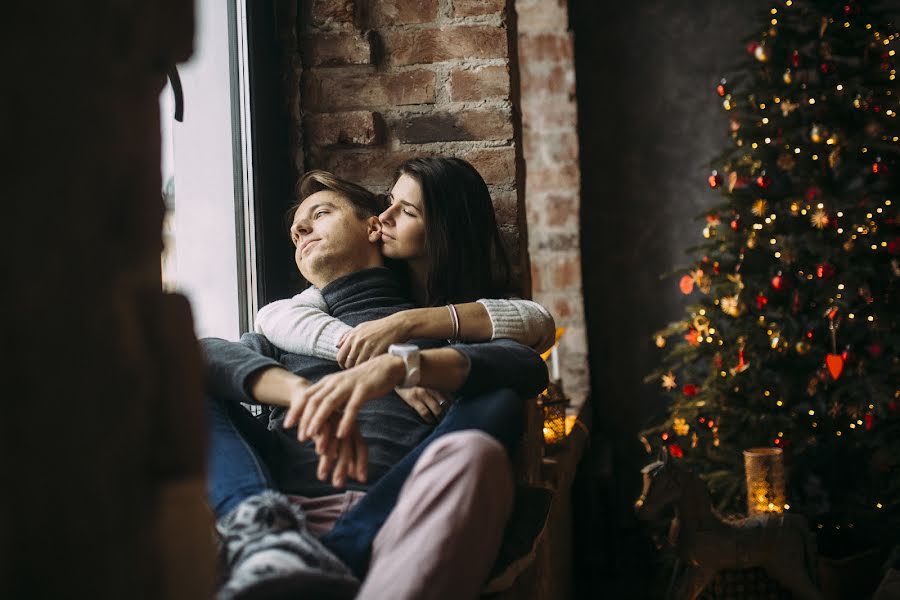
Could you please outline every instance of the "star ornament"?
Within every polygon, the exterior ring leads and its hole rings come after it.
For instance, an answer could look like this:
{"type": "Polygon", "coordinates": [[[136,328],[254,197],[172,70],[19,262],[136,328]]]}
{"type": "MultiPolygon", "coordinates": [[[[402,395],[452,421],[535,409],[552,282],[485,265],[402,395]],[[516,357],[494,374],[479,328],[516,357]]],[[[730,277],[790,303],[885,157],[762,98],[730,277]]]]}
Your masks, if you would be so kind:
{"type": "Polygon", "coordinates": [[[829,218],[827,214],[824,210],[818,209],[812,214],[810,218],[812,225],[816,228],[821,230],[828,226],[829,222],[829,218]]]}
{"type": "Polygon", "coordinates": [[[677,387],[676,379],[674,374],[670,371],[662,376],[662,387],[668,391],[670,391],[677,387]]]}
{"type": "Polygon", "coordinates": [[[766,200],[762,199],[758,199],[753,205],[751,211],[755,216],[762,217],[766,215],[768,207],[766,200]]]}
{"type": "Polygon", "coordinates": [[[676,434],[680,436],[685,436],[690,432],[690,427],[687,423],[685,418],[674,418],[673,429],[676,434]]]}

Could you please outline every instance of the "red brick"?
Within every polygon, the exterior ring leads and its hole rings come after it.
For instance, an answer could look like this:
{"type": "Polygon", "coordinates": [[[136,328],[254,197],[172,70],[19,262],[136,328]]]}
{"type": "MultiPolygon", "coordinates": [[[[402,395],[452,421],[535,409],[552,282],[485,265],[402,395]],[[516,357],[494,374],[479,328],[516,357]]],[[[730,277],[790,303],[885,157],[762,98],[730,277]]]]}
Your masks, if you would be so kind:
{"type": "Polygon", "coordinates": [[[566,8],[556,1],[552,0],[539,0],[531,3],[516,1],[515,6],[517,14],[517,27],[519,35],[541,31],[551,31],[555,32],[564,31],[568,28],[568,17],[566,8]]]}
{"type": "Polygon", "coordinates": [[[371,73],[359,75],[335,75],[329,72],[311,71],[305,80],[302,100],[306,109],[318,112],[325,112],[352,109],[423,104],[433,104],[435,100],[435,73],[426,69],[399,73],[371,73]]]}
{"type": "Polygon", "coordinates": [[[372,64],[372,51],[370,41],[365,37],[357,33],[316,33],[304,36],[302,43],[302,60],[306,66],[335,66],[355,64],[372,64]]]}
{"type": "Polygon", "coordinates": [[[324,169],[332,172],[339,176],[370,187],[375,191],[384,191],[393,181],[393,176],[396,170],[402,163],[411,158],[423,155],[422,153],[394,152],[382,150],[373,149],[369,150],[328,150],[316,152],[311,163],[314,167],[324,169]]]}
{"type": "Polygon", "coordinates": [[[506,5],[506,0],[453,0],[453,15],[459,17],[476,16],[494,14],[503,11],[506,5]]]}
{"type": "Polygon", "coordinates": [[[521,58],[526,61],[571,62],[573,58],[573,52],[572,37],[565,33],[546,33],[520,35],[518,43],[521,58]]]}
{"type": "Polygon", "coordinates": [[[538,192],[545,191],[552,192],[562,190],[578,190],[580,185],[580,173],[578,164],[574,162],[569,164],[564,164],[542,170],[534,170],[528,168],[528,164],[526,161],[527,185],[528,192],[538,192]]]}
{"type": "Polygon", "coordinates": [[[463,69],[454,69],[450,75],[450,101],[478,101],[491,98],[508,98],[510,94],[510,83],[508,67],[504,65],[494,65],[463,69]]]}
{"type": "Polygon", "coordinates": [[[438,15],[438,0],[378,0],[370,9],[370,25],[377,28],[405,24],[429,23],[435,21],[438,15]]]}
{"type": "Polygon", "coordinates": [[[566,227],[577,228],[579,220],[579,203],[576,196],[569,195],[550,194],[542,203],[546,218],[546,225],[553,227],[566,227]]]}
{"type": "MultiPolygon", "coordinates": [[[[526,93],[522,100],[522,111],[523,127],[538,131],[568,127],[577,128],[577,112],[575,100],[563,93],[538,95],[533,93],[526,93]]],[[[532,90],[524,90],[528,92],[532,90]]]]}
{"type": "Polygon", "coordinates": [[[489,148],[472,150],[460,156],[472,164],[485,180],[487,184],[492,185],[514,183],[516,174],[515,163],[515,149],[511,147],[504,147],[500,148],[489,148]]]}
{"type": "Polygon", "coordinates": [[[447,27],[406,31],[391,31],[382,33],[386,59],[392,65],[426,64],[454,59],[471,59],[508,58],[508,46],[507,33],[504,27],[488,26],[452,26],[447,27]]]}
{"type": "Polygon", "coordinates": [[[353,27],[355,16],[355,0],[312,0],[310,12],[310,19],[313,26],[321,28],[334,29],[348,29],[353,27]]]}
{"type": "Polygon", "coordinates": [[[377,145],[382,139],[383,124],[380,116],[376,113],[364,111],[308,115],[305,122],[304,134],[311,145],[320,146],[345,145],[377,145]]]}
{"type": "Polygon", "coordinates": [[[393,130],[400,141],[406,143],[422,143],[446,141],[509,140],[513,134],[511,115],[508,109],[498,108],[491,110],[477,110],[450,112],[440,112],[418,115],[409,115],[400,120],[393,130]]]}
{"type": "Polygon", "coordinates": [[[527,97],[529,93],[558,93],[568,95],[574,95],[574,73],[570,64],[566,66],[558,64],[548,69],[537,68],[533,66],[524,68],[520,71],[521,88],[523,92],[523,97],[527,97]]]}

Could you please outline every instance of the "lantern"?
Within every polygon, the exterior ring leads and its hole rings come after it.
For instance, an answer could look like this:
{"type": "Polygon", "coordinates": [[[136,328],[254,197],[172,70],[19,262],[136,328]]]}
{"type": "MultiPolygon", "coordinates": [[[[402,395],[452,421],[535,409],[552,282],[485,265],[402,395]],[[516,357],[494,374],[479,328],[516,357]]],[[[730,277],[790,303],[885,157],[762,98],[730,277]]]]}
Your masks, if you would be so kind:
{"type": "Polygon", "coordinates": [[[781,448],[769,447],[749,448],[744,451],[748,509],[749,516],[772,512],[783,512],[785,504],[785,490],[783,452],[781,448]]]}

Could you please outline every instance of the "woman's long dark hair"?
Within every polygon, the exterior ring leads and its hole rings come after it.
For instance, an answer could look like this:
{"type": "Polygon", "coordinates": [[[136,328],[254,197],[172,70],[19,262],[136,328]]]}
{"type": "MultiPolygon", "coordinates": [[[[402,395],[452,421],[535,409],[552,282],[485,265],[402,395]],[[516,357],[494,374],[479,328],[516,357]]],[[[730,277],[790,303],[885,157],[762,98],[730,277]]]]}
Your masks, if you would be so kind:
{"type": "Polygon", "coordinates": [[[480,298],[497,298],[508,294],[510,264],[502,244],[489,191],[482,177],[470,163],[458,158],[438,156],[411,159],[400,166],[394,180],[405,174],[416,180],[422,188],[424,204],[426,235],[425,249],[427,268],[425,287],[425,305],[433,306],[456,302],[470,302],[480,298]]]}

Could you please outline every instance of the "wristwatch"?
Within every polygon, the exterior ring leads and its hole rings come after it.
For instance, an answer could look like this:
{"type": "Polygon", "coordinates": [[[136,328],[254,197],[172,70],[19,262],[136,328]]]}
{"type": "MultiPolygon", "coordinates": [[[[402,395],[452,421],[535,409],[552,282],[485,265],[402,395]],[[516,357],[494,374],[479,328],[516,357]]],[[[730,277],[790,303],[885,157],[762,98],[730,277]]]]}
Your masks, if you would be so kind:
{"type": "Polygon", "coordinates": [[[420,348],[413,344],[391,344],[388,350],[389,354],[400,357],[403,360],[406,371],[405,380],[397,387],[406,388],[415,386],[419,383],[421,375],[420,362],[420,348]]]}

